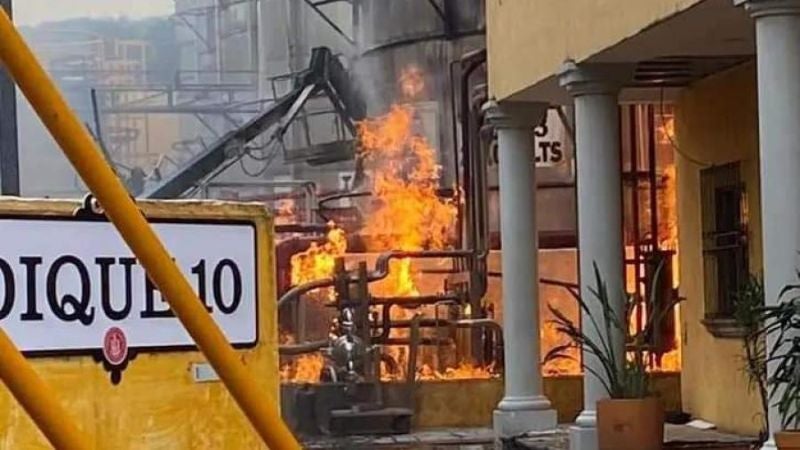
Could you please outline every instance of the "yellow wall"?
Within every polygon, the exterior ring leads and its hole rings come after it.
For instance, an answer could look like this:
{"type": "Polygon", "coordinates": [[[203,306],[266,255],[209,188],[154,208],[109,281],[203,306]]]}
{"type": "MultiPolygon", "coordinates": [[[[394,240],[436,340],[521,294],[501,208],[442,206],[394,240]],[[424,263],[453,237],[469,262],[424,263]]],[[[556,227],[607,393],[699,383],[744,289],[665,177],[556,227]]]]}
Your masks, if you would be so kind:
{"type": "Polygon", "coordinates": [[[721,428],[754,435],[759,429],[759,405],[756,394],[749,391],[746,376],[742,373],[741,345],[738,339],[719,339],[712,336],[700,322],[704,315],[704,294],[702,258],[700,190],[700,170],[707,165],[741,161],[749,214],[750,263],[752,272],[761,272],[761,226],[760,219],[756,79],[755,70],[752,63],[703,80],[684,90],[677,104],[677,133],[679,152],[698,161],[693,162],[681,155],[676,155],[678,188],[677,193],[679,224],[681,294],[686,299],[682,307],[684,336],[682,386],[684,409],[699,417],[717,424],[721,428]]]}
{"type": "MultiPolygon", "coordinates": [[[[88,436],[96,449],[149,449],[264,449],[246,419],[220,382],[195,383],[190,372],[191,363],[205,361],[200,353],[191,351],[152,354],[142,353],[130,362],[119,385],[113,386],[106,371],[89,357],[31,358],[35,368],[58,393],[62,402],[88,436]]],[[[240,351],[241,359],[253,375],[277,402],[278,391],[277,342],[273,257],[272,220],[259,205],[214,204],[196,202],[142,203],[143,212],[149,217],[253,220],[257,231],[259,287],[259,343],[252,349],[240,351]]],[[[4,388],[0,389],[0,449],[19,450],[51,448],[25,413],[4,388]]],[[[0,200],[0,214],[36,214],[67,215],[77,206],[73,202],[0,200]]]]}
{"type": "Polygon", "coordinates": [[[489,62],[489,85],[492,93],[498,100],[502,100],[553,75],[567,58],[582,61],[590,56],[635,34],[658,21],[700,2],[700,0],[487,0],[487,43],[489,62]]]}

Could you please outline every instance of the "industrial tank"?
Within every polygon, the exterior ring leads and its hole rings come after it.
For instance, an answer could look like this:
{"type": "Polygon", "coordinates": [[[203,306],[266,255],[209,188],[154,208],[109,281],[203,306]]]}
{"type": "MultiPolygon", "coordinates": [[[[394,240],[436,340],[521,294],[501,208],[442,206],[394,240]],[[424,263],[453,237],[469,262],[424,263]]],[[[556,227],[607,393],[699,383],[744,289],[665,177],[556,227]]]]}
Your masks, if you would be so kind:
{"type": "Polygon", "coordinates": [[[452,186],[454,179],[453,151],[456,145],[454,138],[455,124],[451,101],[457,83],[451,81],[451,62],[459,60],[462,55],[485,46],[484,0],[447,0],[443,1],[413,0],[359,0],[355,5],[358,54],[353,70],[360,81],[366,98],[370,115],[382,114],[397,102],[413,102],[428,138],[438,150],[442,171],[442,186],[452,186]],[[411,98],[403,94],[401,86],[405,77],[417,75],[421,76],[420,90],[411,98]]]}

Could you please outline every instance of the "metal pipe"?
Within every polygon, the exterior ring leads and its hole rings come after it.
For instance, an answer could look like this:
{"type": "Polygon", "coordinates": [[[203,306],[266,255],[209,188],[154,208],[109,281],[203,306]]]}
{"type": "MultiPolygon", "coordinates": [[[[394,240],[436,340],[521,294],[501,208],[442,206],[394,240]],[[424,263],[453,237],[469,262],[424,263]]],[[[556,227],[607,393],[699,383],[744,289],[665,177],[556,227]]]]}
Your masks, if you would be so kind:
{"type": "Polygon", "coordinates": [[[327,340],[321,340],[317,341],[312,341],[299,344],[284,344],[279,346],[279,354],[285,356],[290,356],[310,353],[317,352],[324,348],[329,346],[331,343],[327,340]]]}
{"type": "Polygon", "coordinates": [[[284,181],[270,181],[251,183],[253,182],[216,182],[204,184],[204,196],[208,199],[210,188],[233,188],[260,187],[301,187],[305,193],[304,197],[305,201],[305,220],[311,223],[316,223],[316,215],[313,213],[317,205],[317,186],[316,182],[309,180],[288,180],[284,181]]]}
{"type": "Polygon", "coordinates": [[[318,200],[318,204],[320,208],[325,208],[324,204],[334,201],[342,199],[351,198],[364,197],[373,195],[372,192],[343,192],[345,193],[332,194],[318,200]]]}
{"type": "MultiPolygon", "coordinates": [[[[632,183],[632,205],[633,249],[635,292],[636,296],[641,296],[641,274],[639,262],[641,258],[640,235],[640,216],[639,179],[638,175],[639,171],[637,125],[637,115],[636,106],[631,105],[627,107],[630,111],[628,116],[629,124],[630,152],[630,170],[632,183]]],[[[642,329],[642,312],[641,308],[637,308],[636,317],[636,325],[638,331],[642,329]]]]}
{"type": "MultiPolygon", "coordinates": [[[[444,258],[464,258],[472,256],[474,252],[470,250],[443,250],[439,251],[400,251],[384,253],[377,258],[375,265],[375,270],[368,275],[368,281],[373,282],[381,280],[389,275],[389,264],[391,260],[408,258],[415,259],[444,258]]],[[[317,289],[334,286],[334,281],[332,278],[324,278],[293,287],[289,290],[278,300],[277,305],[279,308],[290,302],[296,301],[304,294],[317,289]]],[[[352,283],[357,282],[358,278],[349,277],[348,283],[352,283]]]]}
{"type": "Polygon", "coordinates": [[[410,321],[409,346],[409,355],[407,363],[406,385],[407,393],[406,392],[409,409],[415,410],[415,388],[417,365],[417,359],[419,347],[421,342],[420,331],[421,314],[415,314],[410,321]]]}
{"type": "Polygon", "coordinates": [[[649,182],[650,186],[651,232],[652,245],[651,249],[654,253],[659,250],[658,233],[658,212],[657,189],[657,159],[656,148],[655,125],[655,107],[651,105],[647,107],[648,115],[648,146],[649,182]]]}
{"type": "MultiPolygon", "coordinates": [[[[455,65],[461,62],[457,60],[449,62],[450,102],[450,111],[452,123],[451,125],[452,137],[454,182],[453,185],[457,187],[461,187],[461,179],[459,159],[459,148],[457,124],[458,120],[456,102],[456,90],[455,65]]],[[[456,228],[458,231],[458,248],[462,247],[461,242],[464,239],[462,235],[463,231],[462,219],[463,209],[461,206],[461,191],[457,188],[456,193],[457,216],[456,220],[457,223],[456,228]]]]}
{"type": "MultiPolygon", "coordinates": [[[[419,345],[430,346],[440,346],[453,344],[452,339],[446,338],[435,338],[421,337],[418,342],[419,345]]],[[[411,344],[411,338],[387,338],[383,339],[377,338],[374,341],[380,344],[390,346],[407,346],[411,344]]]]}
{"type": "Polygon", "coordinates": [[[330,229],[329,225],[323,224],[297,223],[290,224],[285,224],[275,225],[274,228],[276,233],[314,233],[323,234],[327,233],[330,229]]]}
{"type": "Polygon", "coordinates": [[[478,68],[486,62],[487,53],[485,49],[464,55],[460,60],[462,67],[460,78],[460,105],[462,126],[461,131],[462,136],[461,147],[462,159],[461,157],[463,190],[468,197],[464,203],[465,215],[468,219],[466,224],[462,224],[466,230],[459,230],[459,234],[463,232],[467,235],[467,247],[474,247],[475,243],[474,230],[471,223],[473,218],[475,194],[473,187],[472,169],[474,165],[472,156],[474,149],[470,148],[471,144],[470,133],[471,116],[470,111],[469,78],[478,68]]]}
{"type": "MultiPolygon", "coordinates": [[[[123,185],[103,158],[102,153],[37,60],[4,11],[0,11],[0,58],[62,150],[105,210],[107,215],[194,340],[250,421],[267,446],[273,449],[300,449],[299,444],[282,420],[273,399],[260,388],[259,383],[245,367],[236,353],[197,297],[192,287],[175,263],[123,185]]],[[[31,391],[18,392],[32,412],[39,413],[34,417],[47,434],[54,432],[67,436],[75,430],[60,415],[60,407],[44,416],[40,415],[52,401],[33,378],[31,391]]],[[[28,382],[16,379],[20,375],[1,364],[0,374],[13,390],[28,382]]],[[[59,448],[85,448],[81,440],[74,438],[59,448]]],[[[14,358],[14,352],[6,353],[0,348],[0,358],[14,358]]],[[[34,371],[23,372],[29,375],[34,371]]]]}
{"type": "MultiPolygon", "coordinates": [[[[479,327],[491,328],[495,331],[502,332],[502,328],[500,324],[490,319],[467,319],[455,320],[441,319],[423,318],[419,320],[417,325],[422,328],[428,328],[442,326],[461,328],[481,328],[479,327]]],[[[382,323],[375,323],[370,326],[373,328],[382,328],[386,326],[389,328],[409,328],[413,325],[411,320],[394,320],[387,324],[382,323]]]]}
{"type": "Polygon", "coordinates": [[[447,302],[457,302],[461,300],[461,297],[456,295],[427,295],[429,296],[405,297],[373,297],[369,304],[374,305],[394,305],[394,304],[402,306],[411,305],[416,306],[447,302]]]}
{"type": "MultiPolygon", "coordinates": [[[[0,69],[0,117],[3,117],[0,121],[0,193],[3,195],[20,196],[20,181],[18,135],[17,129],[18,125],[15,86],[13,80],[0,69]]],[[[5,8],[10,17],[12,15],[12,0],[0,0],[0,9],[5,8]]]]}

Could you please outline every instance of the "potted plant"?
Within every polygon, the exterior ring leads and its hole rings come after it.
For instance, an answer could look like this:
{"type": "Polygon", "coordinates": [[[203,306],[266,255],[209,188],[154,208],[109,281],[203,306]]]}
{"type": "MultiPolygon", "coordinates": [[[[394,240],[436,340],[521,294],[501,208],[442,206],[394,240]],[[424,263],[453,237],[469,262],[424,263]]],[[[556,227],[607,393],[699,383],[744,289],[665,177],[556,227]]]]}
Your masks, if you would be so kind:
{"type": "Polygon", "coordinates": [[[599,363],[599,368],[581,362],[585,372],[598,378],[608,393],[609,399],[597,402],[597,421],[599,450],[661,450],[663,445],[664,409],[660,399],[652,395],[647,367],[651,355],[650,340],[667,314],[679,300],[658,298],[658,282],[663,264],[659,264],[654,272],[647,298],[641,299],[623,292],[616,294],[623,297],[624,310],[615,307],[598,268],[594,265],[595,284],[591,291],[594,299],[589,300],[574,296],[586,319],[581,327],[552,305],[549,306],[557,330],[567,336],[569,342],[554,348],[545,356],[545,361],[570,358],[576,348],[591,354],[599,363]],[[639,307],[648,312],[646,321],[638,331],[631,326],[633,316],[639,307]],[[626,350],[615,344],[616,337],[626,337],[626,350]]]}
{"type": "Polygon", "coordinates": [[[739,336],[744,354],[743,359],[744,365],[743,369],[748,379],[750,389],[756,391],[761,405],[761,430],[759,434],[759,441],[763,443],[768,437],[767,419],[769,411],[769,397],[767,387],[766,356],[767,352],[765,339],[759,332],[762,327],[762,310],[764,306],[764,300],[763,281],[759,275],[750,275],[741,285],[733,297],[734,303],[733,317],[739,330],[739,336]]]}
{"type": "Polygon", "coordinates": [[[770,368],[767,380],[770,400],[774,401],[781,418],[781,431],[776,433],[776,444],[780,450],[800,450],[800,298],[797,294],[800,289],[800,284],[786,285],[780,293],[778,305],[764,307],[760,317],[762,325],[757,337],[768,337],[767,363],[770,368]]]}

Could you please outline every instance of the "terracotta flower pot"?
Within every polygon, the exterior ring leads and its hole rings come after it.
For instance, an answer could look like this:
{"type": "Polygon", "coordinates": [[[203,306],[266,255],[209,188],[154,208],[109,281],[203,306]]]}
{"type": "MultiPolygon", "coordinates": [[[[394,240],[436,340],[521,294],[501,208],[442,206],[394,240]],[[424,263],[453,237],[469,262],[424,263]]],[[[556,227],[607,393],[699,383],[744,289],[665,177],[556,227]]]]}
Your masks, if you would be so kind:
{"type": "Polygon", "coordinates": [[[599,444],[599,450],[662,450],[664,435],[664,408],[662,402],[656,398],[646,398],[644,399],[610,399],[599,401],[597,405],[597,421],[599,444]]]}
{"type": "Polygon", "coordinates": [[[800,431],[782,431],[777,433],[775,437],[777,446],[778,446],[779,450],[800,450],[800,431]]]}

